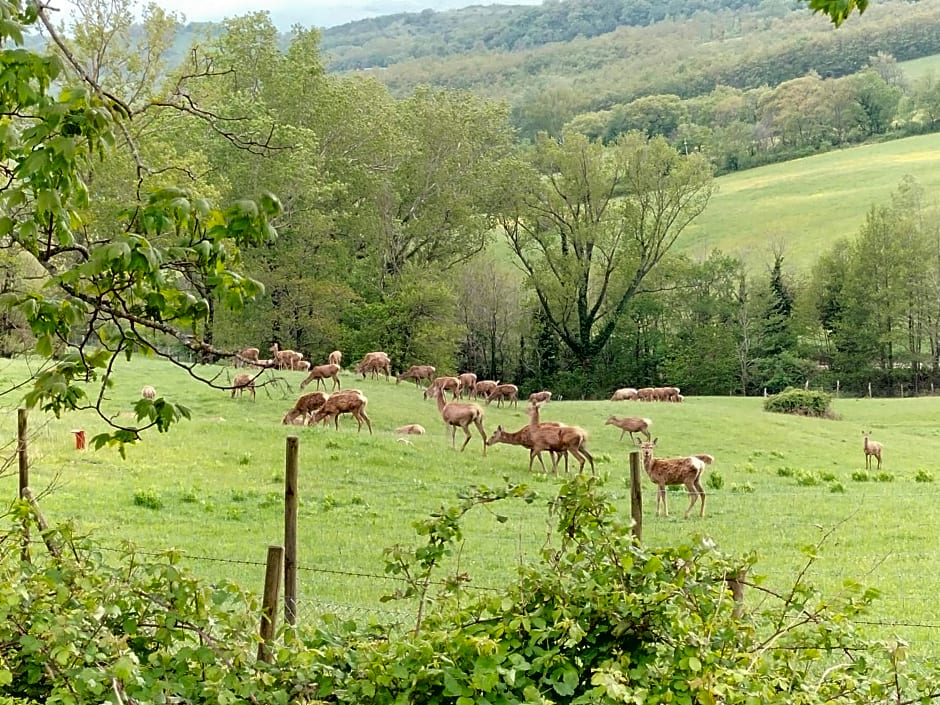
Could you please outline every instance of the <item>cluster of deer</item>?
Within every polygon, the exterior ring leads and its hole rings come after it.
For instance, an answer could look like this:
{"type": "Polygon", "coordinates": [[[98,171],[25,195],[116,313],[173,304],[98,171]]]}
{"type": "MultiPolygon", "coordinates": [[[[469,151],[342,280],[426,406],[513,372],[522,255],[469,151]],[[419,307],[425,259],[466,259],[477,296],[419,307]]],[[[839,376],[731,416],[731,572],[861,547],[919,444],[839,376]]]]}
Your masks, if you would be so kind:
{"type": "Polygon", "coordinates": [[[684,398],[680,392],[679,387],[649,387],[636,389],[629,387],[615,390],[610,401],[635,400],[648,401],[682,402],[684,398]]]}
{"type": "MultiPolygon", "coordinates": [[[[237,352],[234,357],[234,367],[252,367],[276,369],[280,370],[311,371],[312,362],[304,359],[304,354],[296,351],[279,349],[279,343],[274,343],[269,349],[273,357],[263,359],[259,358],[260,352],[259,348],[247,347],[237,352]]],[[[338,350],[329,354],[329,363],[339,366],[343,354],[338,350]]]]}
{"type": "Polygon", "coordinates": [[[283,419],[284,424],[305,423],[309,426],[322,422],[325,426],[331,418],[337,431],[339,415],[348,413],[358,421],[358,430],[361,431],[363,421],[367,426],[370,434],[372,434],[371,420],[366,413],[368,398],[359,390],[340,390],[330,394],[318,391],[305,394],[298,398],[294,405],[286,414],[283,419]]]}
{"type": "MultiPolygon", "coordinates": [[[[553,397],[550,391],[531,393],[526,411],[530,422],[515,432],[505,430],[501,425],[488,438],[483,424],[484,410],[480,405],[464,398],[514,406],[518,405],[518,386],[491,380],[478,380],[475,373],[465,373],[455,376],[436,376],[436,368],[430,365],[416,365],[396,376],[396,383],[411,379],[417,387],[425,381],[424,399],[435,399],[442,419],[450,430],[452,448],[456,448],[456,429],[461,428],[466,436],[460,450],[464,450],[473,437],[472,426],[479,432],[484,457],[487,447],[499,443],[522,446],[530,451],[529,472],[538,458],[543,472],[548,472],[541,453],[548,451],[552,464],[552,472],[557,475],[559,462],[563,456],[567,474],[569,453],[578,461],[580,473],[588,461],[595,473],[594,459],[587,447],[588,432],[581,427],[540,419],[540,409],[553,397]],[[445,399],[449,391],[452,400],[445,399]]],[[[372,434],[371,421],[366,413],[367,399],[360,390],[342,390],[339,378],[341,352],[334,351],[326,365],[298,367],[296,359],[286,367],[257,359],[257,348],[248,348],[238,354],[235,359],[261,367],[276,367],[280,369],[305,369],[309,373],[300,385],[302,389],[315,380],[318,390],[322,381],[324,390],[303,394],[283,418],[283,424],[327,424],[331,418],[338,430],[338,416],[347,412],[357,419],[359,432],[364,422],[372,434]],[[332,393],[326,393],[326,379],[333,379],[332,393]]],[[[704,516],[705,493],[700,481],[706,465],[715,461],[711,455],[701,454],[677,458],[656,458],[653,453],[659,439],[652,439],[649,431],[652,421],[646,418],[610,416],[605,424],[621,428],[621,441],[627,432],[640,447],[646,472],[658,488],[656,514],[668,515],[666,488],[672,485],[685,485],[691,499],[685,514],[687,518],[700,497],[700,516],[704,516]],[[634,434],[642,434],[646,440],[635,438],[634,434]]],[[[628,388],[617,390],[611,400],[635,399],[653,401],[682,401],[678,387],[636,389],[628,388]]],[[[391,360],[385,352],[371,352],[355,365],[356,374],[391,377],[391,360]]],[[[232,396],[247,390],[255,394],[254,376],[240,372],[233,381],[232,396]]],[[[399,434],[423,434],[425,429],[415,423],[396,429],[399,434]]],[[[870,442],[865,434],[866,458],[871,446],[880,463],[880,444],[870,442]]],[[[271,347],[277,361],[279,354],[293,351],[278,351],[276,344],[271,347]]]]}
{"type": "MultiPolygon", "coordinates": [[[[413,380],[418,388],[423,381],[429,383],[426,391],[432,388],[441,390],[442,394],[450,393],[452,400],[463,399],[465,394],[468,399],[485,400],[487,404],[496,401],[498,409],[505,400],[507,406],[517,407],[519,391],[517,385],[491,380],[478,380],[477,374],[468,372],[453,376],[436,376],[436,367],[429,365],[415,365],[396,376],[398,384],[404,380],[413,380]]],[[[530,395],[530,402],[536,401],[541,402],[548,401],[551,397],[551,391],[542,391],[530,395]]]]}

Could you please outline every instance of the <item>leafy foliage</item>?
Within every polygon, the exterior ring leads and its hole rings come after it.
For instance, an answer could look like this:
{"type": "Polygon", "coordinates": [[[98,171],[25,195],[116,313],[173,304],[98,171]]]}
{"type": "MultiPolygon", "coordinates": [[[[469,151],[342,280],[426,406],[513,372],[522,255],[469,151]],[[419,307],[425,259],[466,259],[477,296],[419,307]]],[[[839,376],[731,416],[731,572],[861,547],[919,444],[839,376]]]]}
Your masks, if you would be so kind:
{"type": "Polygon", "coordinates": [[[392,625],[360,626],[326,617],[320,625],[283,630],[269,651],[270,663],[256,661],[255,601],[229,584],[206,586],[181,568],[172,552],[152,559],[128,549],[108,561],[88,540],[76,538],[65,528],[45,533],[46,541],[65,550],[56,555],[35,549],[27,562],[20,556],[29,505],[18,503],[0,547],[0,613],[0,696],[23,702],[162,701],[279,703],[294,701],[381,703],[456,700],[461,703],[601,702],[664,702],[879,703],[887,698],[913,702],[931,692],[938,673],[926,665],[908,662],[904,643],[868,641],[859,625],[876,594],[848,580],[838,596],[822,596],[806,579],[825,539],[804,549],[806,561],[790,590],[779,595],[761,589],[759,576],[745,577],[755,558],[731,561],[703,537],[686,546],[650,550],[639,545],[601,493],[596,478],[578,476],[565,485],[548,505],[553,527],[539,563],[520,567],[517,579],[488,593],[470,593],[465,574],[431,580],[464,540],[461,522],[467,511],[534,496],[522,486],[469,488],[457,503],[416,524],[419,540],[413,548],[399,546],[386,553],[390,572],[406,578],[398,599],[416,599],[420,611],[416,628],[403,633],[392,625]],[[750,590],[763,592],[760,610],[749,611],[732,597],[744,580],[750,590]],[[435,600],[427,600],[430,585],[443,586],[435,600]]]}
{"type": "Polygon", "coordinates": [[[812,390],[807,390],[788,388],[782,392],[768,397],[764,403],[765,411],[794,414],[817,417],[828,417],[832,416],[831,405],[832,397],[828,393],[812,390]]]}

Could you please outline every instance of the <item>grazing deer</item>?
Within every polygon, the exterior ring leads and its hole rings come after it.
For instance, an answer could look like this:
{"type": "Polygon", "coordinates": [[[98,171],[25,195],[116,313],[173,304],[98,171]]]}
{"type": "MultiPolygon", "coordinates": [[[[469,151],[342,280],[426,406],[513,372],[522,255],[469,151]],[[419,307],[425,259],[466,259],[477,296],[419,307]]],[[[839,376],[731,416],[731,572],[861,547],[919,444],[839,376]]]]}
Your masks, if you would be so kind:
{"type": "MultiPolygon", "coordinates": [[[[529,471],[532,472],[533,459],[531,453],[534,444],[531,438],[531,428],[527,425],[515,432],[510,432],[503,429],[500,424],[492,435],[486,441],[486,446],[491,446],[497,443],[502,443],[510,445],[517,445],[530,450],[530,462],[529,471]]],[[[557,464],[556,451],[549,450],[553,463],[553,469],[557,464]]],[[[541,425],[549,426],[547,425],[561,426],[561,424],[554,422],[545,422],[541,425]]],[[[544,471],[545,469],[544,463],[541,459],[539,450],[539,459],[544,471]]],[[[567,451],[563,451],[566,457],[566,474],[567,472],[567,451]]]]}
{"type": "MultiPolygon", "coordinates": [[[[559,425],[552,423],[540,423],[540,405],[535,404],[528,407],[525,412],[530,416],[529,426],[532,445],[530,449],[530,472],[534,457],[538,456],[544,472],[544,464],[539,454],[543,450],[550,450],[559,453],[566,451],[571,453],[579,463],[579,472],[582,472],[586,461],[590,462],[592,474],[596,473],[593,457],[587,449],[586,445],[588,437],[587,431],[577,426],[559,425]]],[[[553,473],[557,475],[557,456],[553,456],[553,473]]],[[[566,474],[567,472],[567,454],[566,456],[566,474]]]]}
{"type": "Polygon", "coordinates": [[[324,390],[326,390],[325,379],[330,378],[333,380],[333,390],[340,389],[341,385],[339,377],[340,368],[338,364],[326,364],[313,367],[306,378],[300,383],[300,388],[304,389],[311,381],[316,380],[316,388],[318,390],[322,381],[324,390]]]}
{"type": "Polygon", "coordinates": [[[406,371],[396,375],[397,384],[406,379],[412,379],[418,388],[420,382],[426,380],[430,385],[436,372],[436,367],[429,365],[413,365],[406,371]]]}
{"type": "Polygon", "coordinates": [[[361,432],[362,423],[366,422],[370,435],[372,434],[371,421],[365,412],[368,400],[360,390],[345,390],[330,395],[325,402],[314,414],[309,425],[315,425],[321,421],[325,424],[332,418],[337,431],[339,414],[350,413],[358,422],[358,431],[361,432]]]}

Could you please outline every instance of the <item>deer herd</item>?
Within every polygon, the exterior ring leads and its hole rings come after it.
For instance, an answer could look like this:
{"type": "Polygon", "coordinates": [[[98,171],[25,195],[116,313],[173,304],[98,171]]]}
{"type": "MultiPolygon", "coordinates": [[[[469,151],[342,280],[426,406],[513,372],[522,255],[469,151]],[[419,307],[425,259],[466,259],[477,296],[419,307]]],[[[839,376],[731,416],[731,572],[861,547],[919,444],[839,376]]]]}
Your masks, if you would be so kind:
{"type": "MultiPolygon", "coordinates": [[[[517,408],[519,390],[516,385],[478,379],[474,373],[438,377],[436,367],[429,365],[415,365],[394,376],[397,384],[410,379],[419,390],[424,384],[423,398],[435,401],[440,416],[450,434],[452,448],[456,449],[456,431],[462,429],[464,437],[460,452],[473,440],[474,430],[479,434],[482,454],[486,456],[487,448],[498,443],[520,446],[529,451],[529,472],[537,458],[543,472],[548,472],[542,454],[548,451],[553,474],[557,475],[559,463],[563,457],[567,474],[570,454],[578,463],[580,473],[587,462],[595,474],[595,460],[587,446],[590,434],[582,427],[540,419],[541,410],[553,398],[550,390],[529,394],[526,410],[529,422],[514,432],[499,426],[488,437],[484,427],[484,409],[479,402],[517,408]]],[[[349,414],[357,420],[359,431],[365,423],[371,435],[372,423],[366,412],[369,399],[358,389],[342,390],[339,376],[342,353],[334,350],[323,365],[311,365],[300,353],[279,349],[276,343],[270,349],[273,355],[271,359],[259,359],[258,348],[246,348],[235,355],[235,367],[255,367],[260,369],[254,374],[242,372],[235,375],[231,388],[233,397],[247,391],[255,398],[255,377],[267,368],[308,372],[300,386],[302,390],[314,381],[317,391],[302,394],[283,418],[283,424],[326,424],[332,419],[337,430],[339,415],[349,414]],[[327,379],[332,382],[330,393],[326,389],[327,379]]],[[[621,430],[620,441],[629,433],[631,443],[638,446],[645,471],[657,488],[657,515],[668,516],[667,487],[685,485],[690,501],[683,517],[687,518],[698,501],[700,518],[705,513],[705,493],[701,480],[706,466],[714,463],[714,456],[705,453],[673,458],[657,458],[654,453],[659,439],[651,436],[652,419],[610,415],[605,424],[621,430]]],[[[682,402],[683,397],[677,387],[623,388],[615,391],[610,401],[624,400],[682,402]]],[[[354,365],[354,374],[391,380],[391,359],[385,352],[371,352],[354,365]]],[[[864,431],[864,448],[867,468],[875,460],[880,470],[882,462],[882,444],[870,439],[870,432],[864,431]]],[[[420,424],[407,424],[396,429],[401,441],[410,444],[403,436],[426,433],[420,424]]]]}

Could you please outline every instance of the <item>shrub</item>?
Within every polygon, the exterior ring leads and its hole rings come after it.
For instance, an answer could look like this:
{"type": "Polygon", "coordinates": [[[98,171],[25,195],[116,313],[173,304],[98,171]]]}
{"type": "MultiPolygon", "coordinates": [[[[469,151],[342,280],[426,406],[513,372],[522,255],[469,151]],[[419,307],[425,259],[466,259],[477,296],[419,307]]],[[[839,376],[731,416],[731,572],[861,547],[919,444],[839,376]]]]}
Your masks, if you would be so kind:
{"type": "Polygon", "coordinates": [[[145,490],[137,490],[134,494],[134,505],[144,507],[150,509],[157,510],[162,508],[163,502],[158,493],[152,489],[147,489],[145,490]]]}
{"type": "Polygon", "coordinates": [[[708,488],[716,490],[720,490],[723,486],[724,482],[723,478],[719,472],[713,471],[707,475],[706,484],[708,488]]]}
{"type": "Polygon", "coordinates": [[[922,468],[917,471],[915,477],[915,481],[924,483],[929,482],[933,482],[934,479],[932,474],[928,471],[922,468]]]}
{"type": "Polygon", "coordinates": [[[798,485],[803,486],[815,486],[820,484],[820,479],[814,472],[801,470],[796,473],[796,480],[798,485]]]}
{"type": "Polygon", "coordinates": [[[782,392],[768,397],[764,403],[764,410],[770,412],[783,413],[822,418],[833,418],[831,407],[832,396],[826,392],[788,388],[782,392]]]}

